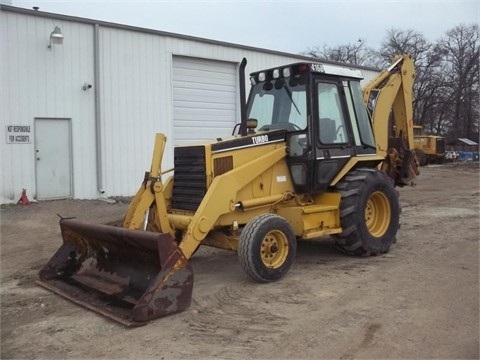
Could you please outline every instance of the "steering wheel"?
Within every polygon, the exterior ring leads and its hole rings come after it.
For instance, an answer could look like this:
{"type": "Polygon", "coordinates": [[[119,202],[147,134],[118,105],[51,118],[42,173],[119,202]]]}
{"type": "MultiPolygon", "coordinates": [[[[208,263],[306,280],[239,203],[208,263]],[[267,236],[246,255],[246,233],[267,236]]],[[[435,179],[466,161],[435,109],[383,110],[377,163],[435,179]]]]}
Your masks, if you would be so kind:
{"type": "Polygon", "coordinates": [[[302,129],[296,124],[288,122],[289,126],[293,127],[294,130],[304,130],[302,129]]]}
{"type": "Polygon", "coordinates": [[[337,136],[341,128],[342,130],[344,127],[344,125],[342,124],[338,126],[336,130],[335,135],[337,136]]]}

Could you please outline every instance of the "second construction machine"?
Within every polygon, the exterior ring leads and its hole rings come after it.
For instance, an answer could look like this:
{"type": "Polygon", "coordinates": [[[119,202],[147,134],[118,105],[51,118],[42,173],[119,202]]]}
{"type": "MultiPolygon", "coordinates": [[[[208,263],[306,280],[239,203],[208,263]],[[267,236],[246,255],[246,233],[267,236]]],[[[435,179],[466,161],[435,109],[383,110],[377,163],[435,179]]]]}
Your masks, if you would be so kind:
{"type": "Polygon", "coordinates": [[[445,162],[446,153],[445,138],[440,136],[432,135],[428,135],[423,133],[423,126],[419,125],[413,125],[414,141],[414,146],[419,165],[422,166],[426,165],[430,163],[441,163],[445,162]]]}
{"type": "MultiPolygon", "coordinates": [[[[252,73],[249,100],[242,99],[242,120],[235,135],[203,144],[174,148],[174,175],[162,172],[161,165],[166,137],[157,133],[151,167],[129,207],[121,226],[87,224],[71,219],[59,220],[64,243],[41,271],[39,284],[75,302],[127,325],[140,325],[152,319],[185,310],[191,303],[193,276],[189,260],[201,244],[237,251],[240,263],[249,277],[261,282],[277,281],[288,272],[295,258],[297,241],[308,241],[326,235],[333,236],[339,248],[349,254],[364,256],[386,253],[395,241],[399,223],[400,207],[395,186],[409,184],[417,171],[413,149],[412,94],[414,68],[411,56],[405,55],[398,58],[362,90],[360,84],[362,76],[360,70],[320,63],[298,63],[252,73]]],[[[241,94],[245,94],[244,73],[245,59],[240,66],[241,94]]]]}

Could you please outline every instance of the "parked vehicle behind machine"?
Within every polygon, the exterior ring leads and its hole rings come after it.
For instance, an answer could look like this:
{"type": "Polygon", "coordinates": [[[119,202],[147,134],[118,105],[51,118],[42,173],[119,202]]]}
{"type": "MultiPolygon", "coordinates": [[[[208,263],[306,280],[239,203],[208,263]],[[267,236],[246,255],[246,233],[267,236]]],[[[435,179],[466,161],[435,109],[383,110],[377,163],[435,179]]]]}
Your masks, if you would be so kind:
{"type": "MultiPolygon", "coordinates": [[[[412,57],[405,55],[394,59],[393,64],[362,90],[360,86],[361,71],[350,68],[318,63],[298,63],[252,73],[250,94],[246,103],[242,100],[242,118],[237,134],[207,143],[175,148],[173,177],[162,171],[161,162],[166,141],[164,134],[156,135],[151,167],[128,209],[121,227],[85,224],[68,218],[60,221],[64,244],[40,272],[40,284],[76,302],[127,325],[140,325],[149,320],[184,310],[190,305],[194,275],[188,261],[201,244],[236,251],[244,271],[255,281],[266,282],[278,280],[288,272],[295,258],[297,241],[308,241],[326,235],[333,236],[339,248],[349,254],[364,256],[386,253],[395,241],[399,223],[400,208],[395,185],[408,185],[416,173],[413,148],[412,95],[414,71],[412,57]],[[392,113],[395,127],[389,126],[392,113]]],[[[240,67],[240,79],[244,79],[245,58],[240,67]]],[[[241,81],[241,95],[246,85],[241,81]]]]}
{"type": "Polygon", "coordinates": [[[445,138],[440,136],[428,135],[423,133],[423,127],[420,125],[414,125],[414,145],[415,150],[418,160],[420,166],[428,165],[426,164],[431,163],[443,163],[446,159],[446,155],[445,138]]]}

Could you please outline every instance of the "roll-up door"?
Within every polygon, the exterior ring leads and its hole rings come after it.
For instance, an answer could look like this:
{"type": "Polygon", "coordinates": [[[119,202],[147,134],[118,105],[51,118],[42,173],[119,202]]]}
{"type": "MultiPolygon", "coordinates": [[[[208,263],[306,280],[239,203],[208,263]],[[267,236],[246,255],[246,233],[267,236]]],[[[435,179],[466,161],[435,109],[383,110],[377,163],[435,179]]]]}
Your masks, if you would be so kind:
{"type": "Polygon", "coordinates": [[[173,108],[174,130],[174,146],[193,144],[230,135],[237,120],[237,65],[233,63],[178,56],[173,56],[173,108]]]}

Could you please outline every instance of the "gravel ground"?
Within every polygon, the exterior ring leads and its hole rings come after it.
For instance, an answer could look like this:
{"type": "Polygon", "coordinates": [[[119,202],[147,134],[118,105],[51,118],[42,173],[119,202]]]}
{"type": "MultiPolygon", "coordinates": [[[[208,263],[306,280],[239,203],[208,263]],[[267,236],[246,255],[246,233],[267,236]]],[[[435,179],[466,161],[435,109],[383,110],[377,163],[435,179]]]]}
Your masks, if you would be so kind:
{"type": "Polygon", "coordinates": [[[22,358],[28,359],[51,358],[67,359],[90,358],[175,359],[180,358],[265,359],[444,358],[479,359],[479,164],[448,164],[424,167],[415,187],[399,189],[403,209],[398,240],[389,253],[378,257],[356,258],[339,253],[328,236],[299,246],[296,262],[286,277],[277,283],[259,284],[250,281],[242,271],[235,253],[202,246],[191,260],[195,276],[192,306],[184,312],[154,321],[143,327],[128,329],[38,287],[35,283],[39,271],[61,244],[57,213],[94,223],[105,223],[122,218],[127,205],[123,202],[65,200],[33,203],[28,206],[13,205],[1,207],[1,359],[22,358]]]}

